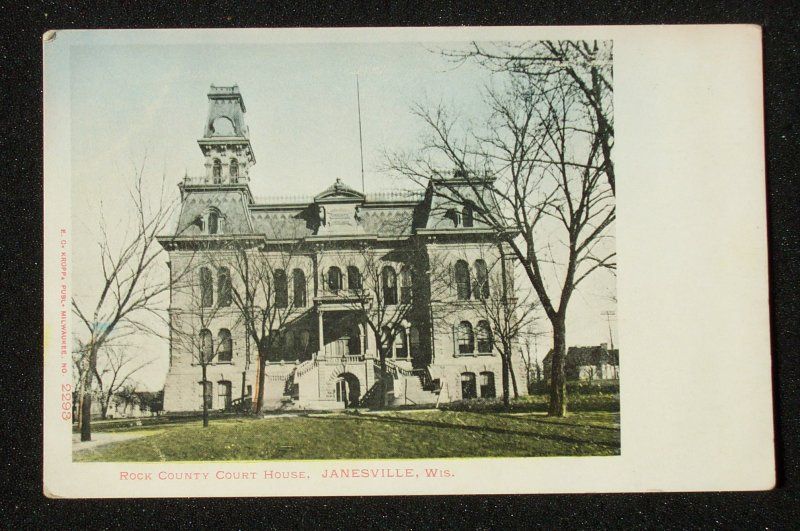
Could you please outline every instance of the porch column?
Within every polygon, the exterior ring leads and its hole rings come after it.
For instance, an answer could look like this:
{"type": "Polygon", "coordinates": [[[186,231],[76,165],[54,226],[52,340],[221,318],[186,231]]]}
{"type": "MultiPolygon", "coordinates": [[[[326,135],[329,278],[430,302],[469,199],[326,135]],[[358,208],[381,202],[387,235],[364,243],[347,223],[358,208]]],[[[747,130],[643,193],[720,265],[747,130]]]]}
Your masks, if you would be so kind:
{"type": "Polygon", "coordinates": [[[365,358],[368,354],[368,343],[367,326],[362,322],[358,325],[360,330],[362,341],[362,353],[365,358]]]}
{"type": "Polygon", "coordinates": [[[410,323],[404,321],[403,326],[405,334],[405,339],[406,359],[411,360],[411,347],[410,340],[411,342],[410,327],[410,323]]]}
{"type": "Polygon", "coordinates": [[[319,342],[318,340],[319,346],[318,351],[316,355],[317,357],[322,356],[324,359],[324,335],[322,311],[318,306],[318,332],[319,342]]]}

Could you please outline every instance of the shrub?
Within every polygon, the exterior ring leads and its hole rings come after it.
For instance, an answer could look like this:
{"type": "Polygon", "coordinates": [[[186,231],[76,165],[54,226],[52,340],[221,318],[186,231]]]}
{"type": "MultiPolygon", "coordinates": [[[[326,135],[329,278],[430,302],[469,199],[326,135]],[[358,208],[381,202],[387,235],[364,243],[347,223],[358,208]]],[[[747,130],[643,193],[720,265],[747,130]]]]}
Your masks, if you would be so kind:
{"type": "MultiPolygon", "coordinates": [[[[591,412],[595,411],[616,412],[620,410],[618,394],[568,394],[568,410],[575,412],[591,412]]],[[[481,412],[504,412],[502,399],[470,399],[441,404],[439,408],[446,411],[481,412]]],[[[543,395],[530,395],[510,400],[509,411],[514,412],[547,412],[549,403],[548,397],[543,395]]]]}
{"type": "MultiPolygon", "coordinates": [[[[597,394],[619,394],[620,386],[619,380],[604,380],[582,381],[567,381],[567,392],[570,394],[588,395],[597,394]]],[[[534,395],[539,394],[549,394],[549,384],[543,380],[530,382],[529,389],[529,393],[534,395]]]]}

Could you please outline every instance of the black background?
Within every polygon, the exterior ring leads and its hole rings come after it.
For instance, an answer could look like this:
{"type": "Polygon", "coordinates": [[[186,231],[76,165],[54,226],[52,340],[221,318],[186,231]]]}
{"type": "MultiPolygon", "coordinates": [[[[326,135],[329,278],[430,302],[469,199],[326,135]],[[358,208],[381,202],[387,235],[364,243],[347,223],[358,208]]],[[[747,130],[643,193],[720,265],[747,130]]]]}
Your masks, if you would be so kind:
{"type": "Polygon", "coordinates": [[[0,138],[3,144],[2,233],[0,243],[5,259],[0,277],[3,327],[3,377],[1,438],[7,447],[3,464],[3,524],[11,526],[103,527],[336,528],[344,527],[427,528],[619,527],[632,528],[793,528],[799,520],[798,459],[798,305],[795,292],[800,254],[798,140],[798,9],[790,2],[565,2],[468,3],[464,2],[308,2],[235,4],[227,1],[94,3],[63,0],[59,2],[6,2],[0,12],[5,27],[2,36],[0,138]],[[755,493],[404,497],[380,498],[123,500],[49,500],[42,495],[41,475],[42,287],[42,179],[41,36],[47,29],[223,27],[283,27],[639,24],[665,23],[749,23],[762,25],[764,46],[771,292],[778,486],[774,491],[755,493]]]}

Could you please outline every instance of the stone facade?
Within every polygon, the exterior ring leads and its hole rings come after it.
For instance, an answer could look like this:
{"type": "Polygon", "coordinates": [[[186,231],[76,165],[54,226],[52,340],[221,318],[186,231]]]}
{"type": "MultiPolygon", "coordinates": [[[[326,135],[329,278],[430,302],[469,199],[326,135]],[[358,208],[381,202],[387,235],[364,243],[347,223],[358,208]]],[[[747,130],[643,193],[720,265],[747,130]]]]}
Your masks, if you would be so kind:
{"type": "MultiPolygon", "coordinates": [[[[474,219],[470,211],[448,204],[435,193],[437,184],[448,178],[448,186],[458,186],[458,175],[432,178],[425,192],[364,195],[338,180],[311,199],[256,200],[249,190],[249,169],[255,161],[244,121],[245,107],[237,87],[211,87],[208,123],[199,143],[207,162],[205,175],[185,178],[180,185],[182,204],[176,232],[158,239],[169,253],[173,282],[170,298],[170,365],[165,387],[164,408],[168,412],[200,410],[205,399],[213,409],[226,409],[250,402],[261,389],[265,409],[333,409],[374,403],[383,377],[389,405],[414,405],[502,395],[501,362],[486,316],[487,304],[502,297],[498,272],[503,259],[492,231],[474,219]],[[259,385],[259,336],[265,355],[263,390],[259,385]],[[253,314],[267,321],[254,335],[253,314]],[[269,272],[256,282],[256,266],[269,272]],[[206,370],[206,394],[202,382],[203,364],[206,370]],[[241,309],[245,306],[260,310],[249,314],[241,309]],[[241,303],[252,292],[252,304],[241,303]]],[[[527,385],[523,362],[514,348],[513,368],[519,391],[525,393],[527,385]]],[[[481,192],[465,186],[464,194],[481,192]]],[[[513,284],[505,295],[513,298],[513,284]]]]}

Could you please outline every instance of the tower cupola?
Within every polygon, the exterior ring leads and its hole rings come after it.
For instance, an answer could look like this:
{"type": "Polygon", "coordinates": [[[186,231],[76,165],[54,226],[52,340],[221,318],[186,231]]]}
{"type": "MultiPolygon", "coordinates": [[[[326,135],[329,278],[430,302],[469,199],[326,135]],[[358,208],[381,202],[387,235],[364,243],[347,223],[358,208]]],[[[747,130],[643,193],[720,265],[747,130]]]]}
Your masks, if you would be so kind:
{"type": "Polygon", "coordinates": [[[216,86],[212,85],[208,93],[209,107],[203,137],[197,141],[205,157],[205,174],[203,178],[204,184],[249,184],[249,168],[255,164],[255,159],[249,139],[249,131],[244,118],[246,110],[242,96],[237,85],[229,86],[216,86]]]}

